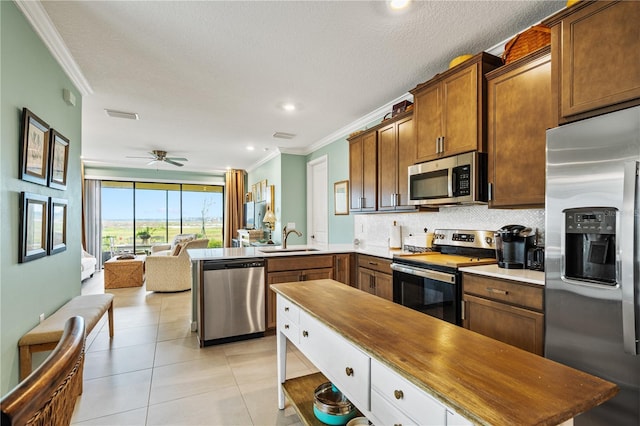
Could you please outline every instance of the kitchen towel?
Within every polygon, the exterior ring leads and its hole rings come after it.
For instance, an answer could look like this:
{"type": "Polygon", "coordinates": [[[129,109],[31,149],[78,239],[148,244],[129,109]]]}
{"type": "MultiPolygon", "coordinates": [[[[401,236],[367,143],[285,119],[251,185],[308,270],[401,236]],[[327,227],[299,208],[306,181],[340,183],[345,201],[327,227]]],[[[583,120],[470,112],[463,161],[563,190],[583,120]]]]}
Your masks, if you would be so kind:
{"type": "Polygon", "coordinates": [[[394,220],[392,227],[391,225],[389,240],[389,247],[392,248],[400,248],[402,247],[402,243],[401,226],[398,226],[394,220]]]}

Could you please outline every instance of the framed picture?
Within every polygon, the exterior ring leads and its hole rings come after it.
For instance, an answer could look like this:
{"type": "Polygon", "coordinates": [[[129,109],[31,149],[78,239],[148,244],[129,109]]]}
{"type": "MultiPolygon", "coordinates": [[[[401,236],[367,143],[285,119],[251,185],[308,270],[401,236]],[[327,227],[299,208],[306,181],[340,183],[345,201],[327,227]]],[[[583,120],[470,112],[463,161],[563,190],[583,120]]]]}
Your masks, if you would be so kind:
{"type": "Polygon", "coordinates": [[[263,180],[258,184],[260,185],[261,201],[267,201],[268,196],[267,191],[267,179],[263,180]]]}
{"type": "Polygon", "coordinates": [[[49,245],[48,254],[52,255],[66,250],[67,246],[67,242],[66,238],[67,232],[67,200],[55,198],[51,197],[49,201],[49,245]]]}
{"type": "Polygon", "coordinates": [[[47,179],[49,156],[49,126],[42,120],[26,108],[23,108],[22,127],[20,179],[42,185],[47,185],[47,179]]]}
{"type": "Polygon", "coordinates": [[[49,159],[50,172],[48,176],[48,183],[50,187],[63,190],[66,190],[67,182],[67,170],[69,150],[69,140],[54,129],[50,129],[50,161],[49,159]]]}
{"type": "Polygon", "coordinates": [[[343,181],[335,182],[334,185],[334,199],[335,215],[349,215],[348,199],[349,195],[348,190],[348,179],[343,181]]]}
{"type": "Polygon", "coordinates": [[[47,255],[48,239],[48,204],[49,198],[45,196],[21,192],[21,213],[19,255],[19,262],[24,263],[47,255]]]}
{"type": "Polygon", "coordinates": [[[252,198],[254,202],[259,202],[261,201],[261,197],[259,192],[260,186],[259,188],[259,184],[254,184],[251,186],[252,190],[252,198]]]}

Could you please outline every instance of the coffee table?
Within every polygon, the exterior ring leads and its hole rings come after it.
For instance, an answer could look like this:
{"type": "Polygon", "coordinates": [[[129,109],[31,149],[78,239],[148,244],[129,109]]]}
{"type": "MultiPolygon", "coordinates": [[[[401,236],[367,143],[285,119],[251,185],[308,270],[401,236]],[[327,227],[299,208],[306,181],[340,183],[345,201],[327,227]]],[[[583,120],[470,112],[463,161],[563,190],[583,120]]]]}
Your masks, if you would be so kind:
{"type": "Polygon", "coordinates": [[[118,259],[118,256],[113,257],[104,263],[104,288],[109,289],[131,287],[138,287],[142,286],[144,282],[145,262],[146,256],[143,255],[134,257],[136,259],[118,259]]]}

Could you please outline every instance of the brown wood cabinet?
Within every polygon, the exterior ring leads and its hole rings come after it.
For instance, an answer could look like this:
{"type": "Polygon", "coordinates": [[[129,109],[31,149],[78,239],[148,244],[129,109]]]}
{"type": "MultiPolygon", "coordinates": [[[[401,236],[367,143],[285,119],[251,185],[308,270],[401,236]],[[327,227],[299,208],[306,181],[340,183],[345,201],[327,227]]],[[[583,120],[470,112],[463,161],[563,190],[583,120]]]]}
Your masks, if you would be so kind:
{"type": "Polygon", "coordinates": [[[354,278],[354,273],[355,269],[354,265],[355,255],[352,253],[344,253],[340,254],[334,254],[334,280],[341,282],[350,286],[357,286],[354,278]]]}
{"type": "Polygon", "coordinates": [[[358,254],[358,288],[363,291],[373,294],[388,300],[393,301],[393,286],[392,271],[390,267],[391,261],[389,260],[373,256],[358,254]]]}
{"type": "Polygon", "coordinates": [[[355,212],[370,211],[375,211],[377,208],[377,132],[374,130],[370,130],[349,139],[349,146],[350,210],[355,212]]]}
{"type": "Polygon", "coordinates": [[[558,107],[558,123],[562,124],[640,104],[640,24],[640,1],[583,1],[561,11],[542,23],[551,27],[552,67],[555,103],[558,107]]]}
{"type": "Polygon", "coordinates": [[[266,303],[265,307],[266,315],[266,329],[275,329],[277,323],[276,312],[276,294],[268,288],[271,284],[322,279],[333,279],[334,275],[334,255],[306,255],[302,256],[297,256],[275,257],[266,259],[266,303]]]}
{"type": "Polygon", "coordinates": [[[544,314],[543,287],[516,281],[485,277],[467,273],[463,275],[463,326],[468,329],[539,355],[544,355],[544,314]]]}
{"type": "Polygon", "coordinates": [[[483,75],[503,64],[501,59],[483,52],[455,67],[440,74],[410,91],[414,96],[414,121],[416,144],[416,153],[414,162],[422,162],[456,154],[476,150],[484,152],[486,145],[486,80],[483,75]]]}
{"type": "Polygon", "coordinates": [[[488,157],[489,207],[524,207],[545,206],[546,129],[556,126],[551,100],[551,64],[550,47],[546,47],[519,60],[492,71],[486,75],[488,83],[488,157]]]}
{"type": "Polygon", "coordinates": [[[416,207],[408,204],[409,199],[408,182],[408,167],[415,162],[415,141],[412,112],[407,112],[393,118],[393,122],[378,129],[378,210],[412,210],[416,207]]]}

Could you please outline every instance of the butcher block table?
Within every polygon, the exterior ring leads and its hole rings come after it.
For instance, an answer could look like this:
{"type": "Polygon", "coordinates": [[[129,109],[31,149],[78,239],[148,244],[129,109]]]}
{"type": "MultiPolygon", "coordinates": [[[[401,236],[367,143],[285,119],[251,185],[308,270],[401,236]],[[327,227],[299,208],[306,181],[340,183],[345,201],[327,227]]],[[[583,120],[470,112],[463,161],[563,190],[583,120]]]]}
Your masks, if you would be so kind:
{"type": "Polygon", "coordinates": [[[104,263],[104,289],[112,289],[130,287],[139,287],[143,285],[144,281],[145,264],[146,256],[137,256],[133,259],[118,259],[117,255],[104,263]]]}
{"type": "MultiPolygon", "coordinates": [[[[329,378],[351,399],[353,394],[360,402],[352,401],[363,414],[382,424],[389,422],[383,416],[409,402],[409,396],[417,395],[434,403],[443,423],[494,425],[554,425],[563,423],[615,396],[619,389],[615,384],[391,302],[332,280],[313,280],[270,285],[278,298],[278,378],[283,385],[279,393],[279,406],[283,409],[285,393],[306,424],[316,424],[309,403],[314,387],[327,379],[319,374],[286,380],[286,343],[293,342],[329,378]],[[370,362],[359,370],[341,367],[333,373],[332,366],[348,356],[348,351],[308,344],[316,337],[337,342],[357,351],[370,362]],[[392,390],[388,401],[380,397],[384,384],[395,381],[404,383],[404,393],[392,390]],[[366,393],[348,392],[349,381],[363,372],[359,379],[363,381],[366,393]],[[328,364],[321,365],[323,357],[333,357],[328,364]],[[388,380],[378,380],[377,390],[375,374],[388,380]]],[[[417,410],[407,405],[406,418],[422,425],[419,417],[432,409],[419,404],[417,410]]]]}

